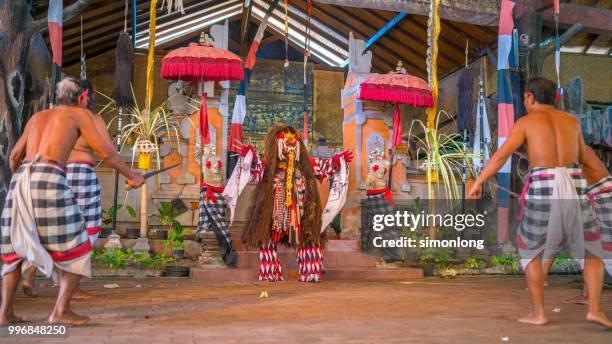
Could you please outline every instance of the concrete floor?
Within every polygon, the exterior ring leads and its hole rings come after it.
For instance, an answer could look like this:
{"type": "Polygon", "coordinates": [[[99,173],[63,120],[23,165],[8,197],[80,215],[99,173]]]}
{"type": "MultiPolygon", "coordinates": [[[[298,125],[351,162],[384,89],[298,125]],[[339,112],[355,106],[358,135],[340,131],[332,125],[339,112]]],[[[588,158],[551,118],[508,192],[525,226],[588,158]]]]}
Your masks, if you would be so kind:
{"type": "MultiPolygon", "coordinates": [[[[83,288],[97,293],[97,298],[87,301],[74,301],[76,312],[93,317],[88,326],[70,329],[70,338],[0,340],[4,343],[146,343],[485,343],[612,343],[612,333],[584,321],[585,306],[562,304],[562,300],[577,293],[572,282],[577,277],[551,277],[550,285],[546,290],[546,309],[549,313],[550,324],[540,327],[519,324],[515,319],[527,311],[529,305],[528,294],[521,276],[465,277],[450,280],[431,278],[401,282],[362,282],[328,281],[318,284],[301,284],[296,282],[266,283],[253,282],[217,283],[195,282],[185,279],[121,279],[84,281],[83,288]],[[102,285],[116,282],[120,288],[106,289],[102,285]],[[262,290],[268,291],[269,299],[259,299],[262,290]],[[552,312],[558,306],[561,312],[552,312]]],[[[26,299],[20,291],[16,303],[16,314],[36,323],[43,322],[53,305],[56,288],[44,287],[37,299],[26,299]]],[[[604,291],[603,304],[608,316],[612,318],[612,292],[604,291]]]]}

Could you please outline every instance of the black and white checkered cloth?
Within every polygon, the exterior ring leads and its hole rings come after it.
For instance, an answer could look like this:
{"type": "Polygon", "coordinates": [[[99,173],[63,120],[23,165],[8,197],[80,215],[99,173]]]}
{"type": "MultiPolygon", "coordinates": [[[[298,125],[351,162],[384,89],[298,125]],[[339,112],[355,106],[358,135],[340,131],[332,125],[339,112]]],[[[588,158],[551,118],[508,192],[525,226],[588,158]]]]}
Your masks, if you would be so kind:
{"type": "MultiPolygon", "coordinates": [[[[96,174],[91,164],[87,163],[73,162],[68,162],[66,169],[66,177],[81,210],[88,233],[91,239],[92,237],[97,238],[102,223],[101,208],[101,188],[96,174]]],[[[93,238],[92,244],[96,241],[93,238]]]]}
{"type": "Polygon", "coordinates": [[[611,259],[610,254],[612,254],[612,176],[607,176],[598,182],[587,188],[587,194],[592,203],[596,216],[599,228],[601,232],[601,240],[603,249],[607,252],[606,258],[611,259]]]}
{"type": "MultiPolygon", "coordinates": [[[[367,222],[366,226],[362,228],[361,239],[362,250],[370,250],[375,248],[373,242],[376,237],[380,237],[384,240],[393,240],[399,238],[398,228],[385,226],[383,230],[378,232],[373,230],[374,224],[374,215],[385,215],[392,214],[393,210],[389,200],[385,198],[385,192],[377,194],[367,195],[366,208],[367,206],[367,222]]],[[[399,253],[397,248],[389,247],[378,249],[386,261],[393,261],[400,258],[399,253]]]]}
{"type": "Polygon", "coordinates": [[[236,262],[236,254],[232,247],[229,228],[227,224],[226,212],[227,206],[227,201],[220,192],[215,192],[215,200],[206,199],[206,193],[207,187],[203,186],[200,191],[199,210],[199,220],[197,228],[198,233],[204,233],[210,230],[213,231],[220,247],[224,262],[230,266],[235,266],[236,262]]]}
{"type": "MultiPolygon", "coordinates": [[[[19,176],[27,167],[31,165],[30,186],[34,218],[36,222],[38,235],[42,245],[56,263],[73,261],[88,254],[91,250],[91,246],[79,207],[69,186],[66,178],[66,174],[61,164],[53,161],[39,159],[30,165],[23,165],[13,177],[2,214],[1,221],[1,238],[0,253],[5,264],[20,258],[15,256],[15,251],[12,245],[10,234],[12,224],[10,215],[13,209],[13,193],[17,186],[17,180],[24,181],[19,176]]],[[[70,266],[62,266],[64,270],[71,271],[70,266]]],[[[81,260],[77,269],[81,269],[84,264],[81,260]]]]}
{"type": "Polygon", "coordinates": [[[596,220],[595,216],[586,197],[586,181],[579,166],[573,165],[565,169],[570,176],[579,199],[553,199],[555,183],[555,178],[562,178],[556,174],[555,168],[534,168],[530,170],[526,196],[524,202],[524,214],[517,231],[517,244],[524,269],[531,260],[541,254],[543,259],[551,258],[563,249],[567,249],[574,258],[580,260],[584,258],[585,250],[601,258],[601,242],[598,238],[596,220]]]}

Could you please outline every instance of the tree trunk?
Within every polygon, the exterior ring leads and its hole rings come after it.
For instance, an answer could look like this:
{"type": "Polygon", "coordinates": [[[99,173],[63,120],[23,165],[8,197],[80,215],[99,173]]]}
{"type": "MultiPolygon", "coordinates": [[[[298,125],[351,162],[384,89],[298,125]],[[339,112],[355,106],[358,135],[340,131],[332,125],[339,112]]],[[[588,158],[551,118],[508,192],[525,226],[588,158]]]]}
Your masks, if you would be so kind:
{"type": "Polygon", "coordinates": [[[25,99],[25,89],[29,38],[26,31],[29,15],[27,3],[23,1],[0,0],[0,127],[0,209],[3,205],[11,175],[9,164],[9,155],[23,129],[26,118],[24,113],[25,99]]]}
{"type": "MultiPolygon", "coordinates": [[[[3,207],[11,176],[9,165],[9,155],[16,142],[23,131],[26,122],[31,114],[44,108],[50,87],[47,76],[49,69],[50,56],[40,32],[47,27],[47,17],[33,21],[29,11],[29,1],[23,0],[0,0],[0,211],[3,207]],[[34,47],[30,55],[30,46],[34,47]]],[[[64,9],[63,17],[65,21],[77,14],[90,4],[93,0],[79,0],[64,9]]]]}

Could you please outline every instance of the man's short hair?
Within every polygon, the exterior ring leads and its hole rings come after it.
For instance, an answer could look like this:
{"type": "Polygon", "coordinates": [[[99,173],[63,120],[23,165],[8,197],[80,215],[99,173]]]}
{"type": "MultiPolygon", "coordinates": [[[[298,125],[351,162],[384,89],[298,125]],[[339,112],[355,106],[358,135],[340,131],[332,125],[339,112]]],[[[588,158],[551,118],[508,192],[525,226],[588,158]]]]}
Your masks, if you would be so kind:
{"type": "Polygon", "coordinates": [[[82,80],[79,80],[81,87],[81,93],[87,91],[88,91],[87,96],[88,105],[87,107],[90,111],[95,112],[94,93],[94,88],[92,83],[88,80],[80,79],[82,80]]]}
{"type": "Polygon", "coordinates": [[[59,105],[68,105],[73,106],[77,105],[77,100],[79,96],[82,92],[80,83],[77,79],[70,77],[66,77],[57,84],[57,94],[56,103],[59,105]]]}
{"type": "Polygon", "coordinates": [[[555,101],[556,89],[556,85],[551,81],[545,78],[537,77],[539,78],[533,78],[527,81],[524,90],[525,94],[526,92],[532,93],[536,101],[541,104],[554,105],[555,101]]]}

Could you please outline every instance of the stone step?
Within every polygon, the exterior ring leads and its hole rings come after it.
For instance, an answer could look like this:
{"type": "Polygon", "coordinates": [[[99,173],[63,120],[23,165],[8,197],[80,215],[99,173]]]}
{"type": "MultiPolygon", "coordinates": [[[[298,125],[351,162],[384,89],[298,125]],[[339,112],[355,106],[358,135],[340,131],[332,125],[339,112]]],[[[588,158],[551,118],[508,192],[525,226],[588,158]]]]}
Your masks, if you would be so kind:
{"type": "MultiPolygon", "coordinates": [[[[376,267],[377,258],[362,254],[358,252],[325,252],[323,253],[325,267],[330,269],[339,268],[372,268],[376,267]]],[[[259,253],[255,251],[239,251],[237,254],[237,267],[242,268],[258,268],[259,264],[259,253]]],[[[297,268],[296,258],[297,260],[296,251],[279,249],[278,256],[283,267],[290,268],[297,268]]]]}
{"type": "Polygon", "coordinates": [[[193,280],[217,282],[238,281],[254,281],[258,280],[259,273],[257,269],[234,268],[222,269],[192,268],[190,272],[190,276],[193,280]]]}
{"type": "MultiPolygon", "coordinates": [[[[382,269],[372,268],[352,268],[350,269],[326,269],[323,280],[345,280],[368,281],[386,281],[412,279],[418,279],[423,278],[423,270],[416,268],[382,269]]],[[[235,268],[237,269],[219,269],[191,268],[191,276],[192,280],[215,282],[240,281],[258,281],[258,269],[235,268]]],[[[283,276],[286,281],[297,281],[298,269],[284,269],[283,276]]]]}

